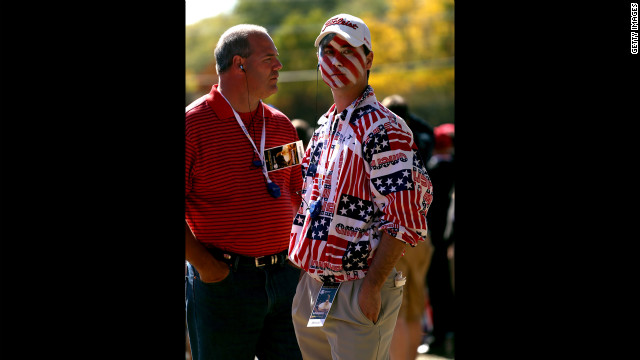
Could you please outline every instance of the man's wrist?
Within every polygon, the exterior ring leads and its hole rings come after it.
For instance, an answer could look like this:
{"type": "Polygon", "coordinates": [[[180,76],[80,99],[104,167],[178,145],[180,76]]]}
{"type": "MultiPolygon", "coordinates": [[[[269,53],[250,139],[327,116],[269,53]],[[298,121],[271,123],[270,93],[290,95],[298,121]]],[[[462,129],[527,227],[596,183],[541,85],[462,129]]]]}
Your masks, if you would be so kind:
{"type": "Polygon", "coordinates": [[[375,291],[380,292],[383,284],[384,284],[384,281],[380,282],[381,281],[377,281],[378,277],[373,275],[371,272],[367,272],[367,273],[363,279],[362,287],[366,289],[364,290],[375,291]]]}

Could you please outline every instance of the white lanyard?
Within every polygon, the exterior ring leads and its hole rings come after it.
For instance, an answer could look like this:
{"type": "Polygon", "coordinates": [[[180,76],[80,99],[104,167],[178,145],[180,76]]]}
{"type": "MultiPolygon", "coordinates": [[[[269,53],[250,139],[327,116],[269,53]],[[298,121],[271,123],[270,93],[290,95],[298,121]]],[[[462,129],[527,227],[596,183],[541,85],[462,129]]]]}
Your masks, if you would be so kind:
{"type": "MultiPolygon", "coordinates": [[[[328,163],[333,153],[339,153],[340,141],[334,146],[334,151],[331,151],[331,147],[335,133],[332,135],[332,129],[333,121],[339,122],[336,115],[335,110],[330,116],[328,120],[326,129],[324,132],[324,151],[326,154],[324,157],[324,164],[325,170],[323,174],[320,174],[320,166],[323,156],[322,152],[319,156],[318,162],[316,164],[318,180],[318,190],[319,194],[318,198],[310,203],[308,210],[312,219],[317,217],[320,214],[322,206],[322,201],[324,189],[324,182],[326,178],[328,170],[328,163]]],[[[336,132],[337,132],[338,123],[336,123],[336,132]]],[[[339,168],[335,170],[339,172],[339,168]]]]}
{"type": "Polygon", "coordinates": [[[227,102],[231,108],[238,123],[241,128],[253,147],[260,160],[262,164],[262,171],[268,183],[271,183],[268,174],[266,167],[266,163],[264,158],[265,136],[265,128],[264,109],[261,99],[259,105],[263,106],[262,107],[262,115],[263,119],[262,130],[262,135],[260,147],[260,152],[258,152],[255,144],[250,136],[239,115],[231,105],[224,95],[220,92],[222,96],[227,102]]]}
{"type": "MultiPolygon", "coordinates": [[[[336,119],[337,115],[335,109],[330,116],[328,123],[328,130],[325,130],[324,149],[326,153],[324,164],[325,170],[320,179],[319,190],[321,194],[324,190],[324,182],[326,174],[328,167],[328,163],[331,157],[331,154],[334,153],[339,147],[340,143],[338,142],[334,148],[333,152],[331,150],[332,141],[336,134],[332,134],[333,121],[339,122],[339,119],[336,119]]],[[[339,124],[335,124],[336,132],[339,124]]],[[[317,165],[320,165],[320,158],[317,165]]]]}

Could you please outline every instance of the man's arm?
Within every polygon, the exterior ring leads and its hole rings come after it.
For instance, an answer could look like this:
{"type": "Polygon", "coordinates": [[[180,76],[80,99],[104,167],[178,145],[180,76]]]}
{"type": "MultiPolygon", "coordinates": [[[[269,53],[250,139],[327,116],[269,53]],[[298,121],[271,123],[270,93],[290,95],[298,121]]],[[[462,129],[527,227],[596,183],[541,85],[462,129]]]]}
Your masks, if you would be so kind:
{"type": "Polygon", "coordinates": [[[364,315],[375,323],[377,322],[381,307],[381,288],[390,273],[401,256],[405,247],[405,243],[389,235],[385,232],[382,232],[382,237],[371,265],[363,281],[358,297],[358,303],[364,315]]]}
{"type": "Polygon", "coordinates": [[[185,257],[188,262],[194,266],[200,275],[201,281],[208,283],[219,282],[226,278],[230,270],[227,264],[214,258],[209,252],[201,243],[197,241],[185,219],[185,257]]]}

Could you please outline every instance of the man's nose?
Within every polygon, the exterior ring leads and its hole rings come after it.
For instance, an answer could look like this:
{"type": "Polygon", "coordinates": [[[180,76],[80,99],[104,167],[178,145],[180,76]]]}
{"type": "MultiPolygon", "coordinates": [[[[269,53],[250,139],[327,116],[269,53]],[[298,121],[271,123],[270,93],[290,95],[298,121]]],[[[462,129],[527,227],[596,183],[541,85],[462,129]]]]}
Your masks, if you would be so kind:
{"type": "Polygon", "coordinates": [[[283,68],[283,64],[281,63],[279,59],[276,59],[276,63],[274,69],[274,70],[278,71],[282,69],[283,68]]]}

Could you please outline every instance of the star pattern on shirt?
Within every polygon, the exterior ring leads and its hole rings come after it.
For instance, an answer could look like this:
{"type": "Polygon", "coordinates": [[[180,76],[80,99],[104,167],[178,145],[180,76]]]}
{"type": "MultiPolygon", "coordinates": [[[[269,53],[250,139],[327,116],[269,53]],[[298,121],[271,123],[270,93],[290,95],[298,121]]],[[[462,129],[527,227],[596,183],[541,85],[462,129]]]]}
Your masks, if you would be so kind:
{"type": "Polygon", "coordinates": [[[372,160],[374,155],[388,151],[392,150],[391,149],[387,132],[383,125],[378,125],[378,133],[370,133],[367,138],[363,142],[363,156],[366,161],[370,163],[372,160]]]}
{"type": "Polygon", "coordinates": [[[323,283],[336,283],[336,279],[335,275],[319,275],[320,278],[323,283]]]}
{"type": "Polygon", "coordinates": [[[350,242],[348,245],[345,253],[342,260],[343,268],[348,271],[359,270],[365,269],[369,267],[368,260],[371,251],[369,241],[361,241],[359,242],[350,242]]]}
{"type": "Polygon", "coordinates": [[[331,218],[325,215],[321,215],[312,220],[311,218],[311,223],[307,231],[306,237],[311,239],[316,240],[326,241],[328,237],[329,233],[329,225],[331,222],[331,218]]]}
{"type": "Polygon", "coordinates": [[[358,197],[346,194],[342,194],[338,203],[337,214],[343,216],[353,219],[360,220],[360,221],[369,222],[369,221],[373,215],[373,202],[358,198],[358,197]]]}
{"type": "Polygon", "coordinates": [[[424,165],[419,154],[416,150],[412,150],[413,152],[413,166],[419,169],[421,169],[425,166],[422,165],[424,165]]]}
{"type": "MultiPolygon", "coordinates": [[[[290,239],[296,246],[291,258],[303,265],[308,265],[310,274],[321,281],[345,281],[363,277],[371,265],[373,252],[370,243],[377,244],[382,231],[413,244],[417,237],[424,239],[427,231],[425,226],[426,206],[422,206],[420,213],[413,210],[420,207],[419,203],[426,201],[424,165],[403,124],[389,118],[394,116],[382,109],[372,93],[370,102],[365,103],[358,100],[350,106],[340,123],[340,135],[332,137],[332,145],[340,144],[341,153],[335,156],[337,168],[318,165],[306,174],[311,165],[323,161],[326,157],[321,155],[329,143],[326,138],[328,121],[321,122],[303,162],[305,175],[317,177],[321,173],[328,180],[328,170],[335,170],[335,176],[350,180],[342,186],[326,191],[319,184],[323,182],[309,177],[305,178],[306,189],[303,208],[298,210],[302,214],[294,217],[294,227],[290,239]],[[320,199],[327,206],[315,219],[311,219],[307,210],[311,198],[320,199]],[[421,230],[411,231],[407,224],[416,224],[421,230]],[[341,168],[365,170],[339,173],[341,168]],[[391,217],[386,214],[396,214],[400,216],[391,217]]],[[[320,121],[339,117],[330,113],[320,121]]]]}
{"type": "Polygon", "coordinates": [[[374,186],[379,193],[383,195],[386,195],[390,193],[412,189],[413,189],[414,185],[412,177],[408,169],[404,169],[399,171],[398,171],[372,179],[374,186]]]}
{"type": "Polygon", "coordinates": [[[323,142],[319,142],[313,150],[311,154],[309,165],[306,172],[305,176],[315,177],[315,175],[317,171],[317,167],[320,157],[321,152],[323,147],[323,142]]]}
{"type": "Polygon", "coordinates": [[[350,123],[355,123],[361,118],[365,115],[366,115],[376,110],[372,105],[365,105],[359,108],[358,108],[353,111],[349,120],[350,123]]]}
{"type": "Polygon", "coordinates": [[[306,215],[304,214],[296,214],[295,218],[294,219],[294,225],[298,225],[301,226],[305,223],[304,222],[306,215]]]}

